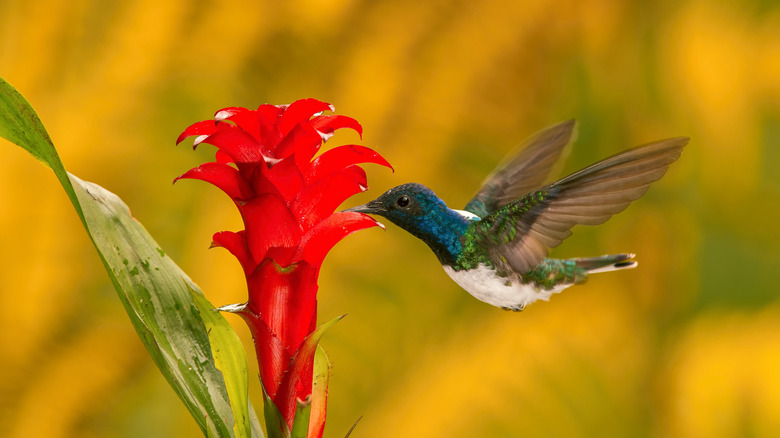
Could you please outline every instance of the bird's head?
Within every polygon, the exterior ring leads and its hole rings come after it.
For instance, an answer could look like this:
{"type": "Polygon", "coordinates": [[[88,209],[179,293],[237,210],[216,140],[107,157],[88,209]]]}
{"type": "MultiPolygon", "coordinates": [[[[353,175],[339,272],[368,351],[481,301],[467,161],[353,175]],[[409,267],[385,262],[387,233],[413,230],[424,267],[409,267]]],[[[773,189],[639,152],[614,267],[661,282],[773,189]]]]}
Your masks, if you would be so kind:
{"type": "Polygon", "coordinates": [[[432,190],[420,184],[414,183],[408,183],[390,189],[377,198],[366,204],[344,210],[382,216],[399,226],[416,235],[421,224],[426,218],[442,214],[447,211],[447,207],[443,201],[436,196],[432,190]]]}
{"type": "Polygon", "coordinates": [[[376,199],[364,205],[345,210],[382,216],[428,244],[442,263],[452,265],[462,250],[461,237],[469,224],[469,219],[456,211],[449,209],[443,201],[435,195],[433,191],[423,185],[415,183],[409,183],[392,188],[376,199]]]}

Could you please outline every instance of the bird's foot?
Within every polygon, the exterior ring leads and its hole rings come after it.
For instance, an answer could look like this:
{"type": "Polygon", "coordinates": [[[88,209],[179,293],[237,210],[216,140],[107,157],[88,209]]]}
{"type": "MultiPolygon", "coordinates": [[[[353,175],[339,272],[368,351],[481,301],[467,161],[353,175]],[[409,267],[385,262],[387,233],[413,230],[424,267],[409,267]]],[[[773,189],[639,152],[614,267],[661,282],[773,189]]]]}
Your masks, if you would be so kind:
{"type": "Polygon", "coordinates": [[[517,305],[519,306],[505,307],[501,307],[501,309],[507,311],[520,312],[524,310],[525,306],[523,305],[517,305]]]}

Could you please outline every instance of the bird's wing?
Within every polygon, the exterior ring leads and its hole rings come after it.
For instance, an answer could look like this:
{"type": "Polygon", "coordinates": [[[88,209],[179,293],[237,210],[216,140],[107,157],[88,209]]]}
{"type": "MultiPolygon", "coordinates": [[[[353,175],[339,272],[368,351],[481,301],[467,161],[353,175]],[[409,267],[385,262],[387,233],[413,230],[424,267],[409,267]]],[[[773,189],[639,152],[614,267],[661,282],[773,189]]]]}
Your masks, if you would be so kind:
{"type": "Polygon", "coordinates": [[[478,192],[467,204],[464,209],[479,216],[484,217],[532,190],[541,186],[566,147],[576,139],[576,120],[570,120],[550,127],[536,133],[521,143],[517,148],[517,152],[510,154],[508,158],[497,167],[491,175],[487,178],[478,192]]]}
{"type": "Polygon", "coordinates": [[[515,272],[524,273],[535,267],[547,256],[548,250],[558,245],[571,234],[570,229],[576,224],[591,225],[601,224],[643,195],[651,183],[661,178],[667,170],[668,166],[680,156],[682,149],[689,141],[686,136],[652,143],[629,150],[606,159],[528,194],[473,224],[476,242],[490,249],[490,257],[495,263],[508,264],[515,272]]]}

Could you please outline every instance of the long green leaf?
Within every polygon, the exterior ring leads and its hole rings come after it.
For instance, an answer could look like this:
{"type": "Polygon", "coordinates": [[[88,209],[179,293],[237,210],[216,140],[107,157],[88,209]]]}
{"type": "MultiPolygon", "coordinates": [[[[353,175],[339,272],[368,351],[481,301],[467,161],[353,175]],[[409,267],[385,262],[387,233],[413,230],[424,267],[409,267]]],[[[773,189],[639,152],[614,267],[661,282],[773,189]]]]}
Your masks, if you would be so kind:
{"type": "Polygon", "coordinates": [[[52,169],[68,195],[83,223],[84,219],[73,189],[68,179],[67,173],[48,134],[38,116],[24,97],[4,79],[0,78],[0,136],[28,151],[36,158],[52,169]]]}
{"type": "Polygon", "coordinates": [[[51,167],[53,163],[60,161],[48,134],[37,115],[23,96],[2,78],[0,78],[0,91],[2,95],[0,102],[0,136],[14,143],[27,150],[38,159],[51,167]]]}
{"type": "Polygon", "coordinates": [[[298,399],[296,405],[296,410],[291,431],[291,438],[307,438],[308,434],[310,417],[312,408],[311,397],[307,397],[307,400],[302,400],[298,399]]]}
{"type": "Polygon", "coordinates": [[[214,307],[204,299],[199,289],[163,251],[139,222],[132,217],[127,206],[114,194],[95,184],[83,181],[66,172],[43,125],[27,101],[5,81],[0,78],[0,136],[22,147],[53,169],[70,198],[98,252],[132,323],[157,366],[187,407],[205,435],[218,437],[249,436],[247,431],[260,431],[256,417],[248,414],[247,402],[244,398],[246,382],[245,370],[238,364],[247,362],[244,349],[236,346],[235,339],[224,335],[224,331],[232,330],[223,318],[209,318],[209,324],[220,334],[211,340],[202,316],[214,307]],[[221,372],[216,365],[214,351],[220,356],[221,372]]]}
{"type": "Polygon", "coordinates": [[[236,354],[237,351],[243,351],[243,346],[236,333],[221,314],[207,301],[203,295],[194,290],[190,290],[192,297],[200,312],[210,339],[216,367],[223,373],[227,390],[236,420],[234,431],[236,437],[251,437],[250,421],[246,416],[254,413],[254,409],[250,409],[248,390],[248,362],[245,354],[236,354]]]}

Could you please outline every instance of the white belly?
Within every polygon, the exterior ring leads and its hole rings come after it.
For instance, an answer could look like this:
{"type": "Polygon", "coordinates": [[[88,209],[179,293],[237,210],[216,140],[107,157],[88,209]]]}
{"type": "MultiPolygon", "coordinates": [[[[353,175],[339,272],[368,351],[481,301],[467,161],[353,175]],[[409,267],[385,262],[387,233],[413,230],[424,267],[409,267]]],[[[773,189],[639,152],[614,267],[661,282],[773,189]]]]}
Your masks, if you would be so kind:
{"type": "Polygon", "coordinates": [[[453,280],[470,294],[479,300],[498,307],[517,311],[522,310],[526,306],[538,300],[548,301],[550,296],[563,290],[572,284],[563,284],[550,289],[537,288],[532,284],[522,284],[519,278],[503,278],[496,276],[493,270],[481,264],[477,269],[457,271],[448,266],[444,266],[444,270],[453,280]]]}

